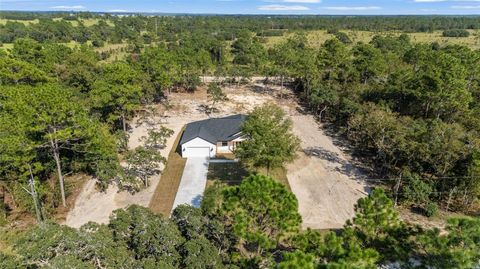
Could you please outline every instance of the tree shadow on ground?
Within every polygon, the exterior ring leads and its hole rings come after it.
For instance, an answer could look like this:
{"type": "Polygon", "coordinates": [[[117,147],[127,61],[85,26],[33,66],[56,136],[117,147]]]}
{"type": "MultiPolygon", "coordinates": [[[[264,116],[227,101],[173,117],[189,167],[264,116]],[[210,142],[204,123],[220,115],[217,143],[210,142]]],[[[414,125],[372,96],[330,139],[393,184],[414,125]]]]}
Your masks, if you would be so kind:
{"type": "Polygon", "coordinates": [[[195,207],[199,208],[201,206],[201,202],[203,197],[202,195],[198,195],[194,197],[191,202],[192,206],[195,207]]]}
{"type": "MultiPolygon", "coordinates": [[[[368,172],[364,169],[348,161],[341,158],[338,153],[332,152],[323,148],[317,147],[311,147],[303,150],[306,155],[328,161],[334,165],[334,170],[353,179],[357,181],[364,181],[368,172]]],[[[369,188],[364,190],[369,192],[369,188]]]]}
{"type": "Polygon", "coordinates": [[[207,178],[209,180],[217,180],[228,185],[235,185],[240,184],[244,177],[248,176],[250,174],[244,166],[240,163],[210,163],[209,166],[207,178]]]}

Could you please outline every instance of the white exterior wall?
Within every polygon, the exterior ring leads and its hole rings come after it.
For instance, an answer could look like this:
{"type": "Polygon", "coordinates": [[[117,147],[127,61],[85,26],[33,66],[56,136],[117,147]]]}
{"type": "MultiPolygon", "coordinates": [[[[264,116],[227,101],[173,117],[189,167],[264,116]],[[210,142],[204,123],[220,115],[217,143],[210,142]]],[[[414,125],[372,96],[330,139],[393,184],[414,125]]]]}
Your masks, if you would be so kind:
{"type": "Polygon", "coordinates": [[[201,148],[205,148],[205,156],[201,156],[203,157],[209,157],[211,158],[215,157],[216,150],[216,146],[213,144],[205,140],[198,137],[196,138],[191,140],[183,144],[182,145],[182,156],[183,158],[194,157],[201,157],[197,155],[198,153],[197,149],[201,148]],[[208,152],[208,156],[207,155],[207,150],[208,152]]]}

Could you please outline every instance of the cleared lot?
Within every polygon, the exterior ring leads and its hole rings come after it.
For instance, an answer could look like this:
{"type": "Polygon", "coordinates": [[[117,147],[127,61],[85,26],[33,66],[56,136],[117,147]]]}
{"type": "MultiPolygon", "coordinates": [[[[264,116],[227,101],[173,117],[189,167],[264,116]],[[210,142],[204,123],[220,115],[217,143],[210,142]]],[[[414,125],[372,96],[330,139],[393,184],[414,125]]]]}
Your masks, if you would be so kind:
{"type": "Polygon", "coordinates": [[[347,220],[354,216],[354,206],[358,199],[368,194],[368,187],[362,179],[362,173],[350,162],[348,157],[333,143],[332,138],[326,135],[311,115],[291,115],[294,125],[294,131],[301,140],[302,151],[299,155],[298,159],[287,167],[287,176],[292,190],[296,195],[299,202],[299,210],[303,220],[303,228],[324,229],[334,229],[341,228],[347,220]]]}
{"type": "MultiPolygon", "coordinates": [[[[224,90],[230,100],[219,106],[219,112],[212,116],[219,117],[239,113],[247,113],[256,106],[268,102],[275,102],[282,106],[294,122],[294,131],[301,140],[302,149],[297,160],[287,166],[287,177],[284,170],[271,175],[291,188],[299,200],[299,209],[303,219],[303,228],[333,229],[342,227],[345,221],[353,216],[354,206],[358,198],[366,195],[368,188],[362,180],[362,175],[352,164],[347,154],[345,154],[333,143],[333,139],[325,134],[312,115],[301,115],[299,107],[294,98],[288,96],[288,91],[281,91],[276,87],[265,88],[262,83],[257,83],[240,87],[228,87],[224,90]]],[[[167,147],[161,151],[164,157],[170,153],[169,160],[173,165],[168,165],[162,175],[153,177],[149,188],[135,195],[131,195],[125,192],[118,192],[118,188],[111,186],[106,193],[101,193],[96,190],[92,180],[87,183],[78,198],[75,207],[68,215],[65,223],[76,228],[89,221],[105,223],[113,210],[133,204],[148,206],[155,212],[167,215],[171,212],[183,171],[184,159],[173,149],[182,127],[187,123],[207,118],[202,108],[208,103],[205,88],[194,93],[176,93],[169,96],[171,108],[166,115],[168,120],[156,120],[156,124],[162,123],[176,132],[168,141],[167,147]]],[[[134,126],[130,139],[130,149],[139,145],[138,139],[146,134],[147,125],[134,126]]],[[[231,185],[240,182],[229,169],[214,169],[218,174],[209,176],[213,178],[221,176],[231,185]]],[[[243,175],[244,171],[239,169],[238,174],[243,175]]]]}

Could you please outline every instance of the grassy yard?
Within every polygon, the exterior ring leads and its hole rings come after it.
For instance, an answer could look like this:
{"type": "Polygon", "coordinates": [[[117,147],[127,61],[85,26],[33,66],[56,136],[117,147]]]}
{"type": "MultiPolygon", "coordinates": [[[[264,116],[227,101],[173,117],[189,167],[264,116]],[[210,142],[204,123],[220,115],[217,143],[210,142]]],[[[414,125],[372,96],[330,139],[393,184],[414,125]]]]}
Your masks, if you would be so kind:
{"type": "Polygon", "coordinates": [[[177,151],[178,146],[181,136],[183,129],[182,129],[177,136],[171,151],[169,154],[166,166],[162,173],[161,178],[150,202],[149,207],[153,212],[164,215],[165,216],[169,216],[172,209],[173,205],[180,183],[184,168],[186,163],[186,159],[182,158],[180,154],[177,151]]]}
{"type": "MultiPolygon", "coordinates": [[[[241,183],[244,177],[248,176],[251,172],[240,163],[210,163],[207,178],[207,187],[213,185],[216,180],[227,185],[237,185],[241,183]]],[[[290,191],[290,188],[286,174],[286,169],[282,168],[275,168],[270,171],[269,176],[270,176],[287,187],[290,191]]],[[[256,172],[266,175],[267,173],[266,169],[258,169],[256,172]]]]}

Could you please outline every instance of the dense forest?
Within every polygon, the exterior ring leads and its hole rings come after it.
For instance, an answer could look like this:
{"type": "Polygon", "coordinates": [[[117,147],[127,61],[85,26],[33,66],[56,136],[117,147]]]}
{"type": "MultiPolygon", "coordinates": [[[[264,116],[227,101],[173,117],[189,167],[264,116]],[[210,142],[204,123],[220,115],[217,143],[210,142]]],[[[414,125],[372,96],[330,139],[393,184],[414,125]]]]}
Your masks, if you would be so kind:
{"type": "Polygon", "coordinates": [[[447,234],[441,234],[438,229],[425,229],[408,225],[400,219],[390,199],[379,189],[374,190],[371,195],[358,201],[355,218],[347,223],[341,232],[300,231],[301,218],[297,211],[298,205],[295,195],[287,190],[285,186],[268,177],[260,175],[250,175],[238,186],[209,188],[201,209],[185,205],[177,206],[170,219],[154,214],[147,209],[137,206],[114,211],[107,226],[91,223],[76,229],[52,223],[42,224],[18,236],[15,241],[16,256],[0,254],[0,266],[7,269],[20,268],[290,268],[297,269],[330,268],[375,269],[378,265],[393,266],[392,262],[407,268],[476,268],[480,259],[480,219],[461,218],[451,219],[446,228],[447,234]]]}
{"type": "MultiPolygon", "coordinates": [[[[399,219],[393,204],[417,207],[426,215],[434,215],[439,208],[467,214],[478,214],[480,191],[480,51],[465,46],[434,43],[413,43],[405,33],[377,34],[369,43],[353,42],[343,29],[412,32],[440,30],[451,36],[469,29],[480,29],[479,17],[394,16],[390,17],[244,16],[117,16],[86,13],[30,13],[2,12],[1,16],[9,20],[0,29],[0,43],[13,43],[11,48],[0,50],[0,189],[4,199],[0,201],[0,224],[5,224],[12,210],[28,212],[44,224],[25,234],[15,247],[23,258],[3,257],[4,266],[11,269],[17,266],[58,268],[61,264],[71,264],[71,268],[199,268],[222,268],[227,265],[233,268],[272,267],[275,263],[281,268],[371,268],[391,261],[418,262],[440,268],[472,268],[479,258],[479,219],[452,219],[447,234],[408,225],[399,219]],[[213,188],[207,195],[202,209],[178,208],[171,221],[136,206],[115,212],[108,225],[91,224],[75,230],[48,222],[57,208],[64,206],[71,189],[64,177],[83,173],[97,177],[101,190],[112,184],[133,192],[149,184],[141,173],[149,169],[138,159],[146,156],[156,162],[165,162],[164,158],[153,153],[148,145],[137,151],[128,151],[126,145],[130,120],[146,105],[165,101],[171,91],[193,91],[202,84],[201,75],[227,77],[238,83],[253,76],[265,76],[265,83],[275,83],[292,89],[302,101],[304,107],[336,134],[344,138],[372,171],[371,177],[383,187],[357,204],[357,215],[341,232],[324,235],[316,231],[299,232],[300,220],[294,195],[270,179],[259,175],[248,178],[239,187],[213,188]],[[304,30],[327,29],[336,36],[317,48],[309,45],[304,30]],[[108,52],[96,50],[106,44],[122,44],[123,57],[111,58],[108,52]],[[296,33],[271,47],[265,46],[265,36],[281,36],[287,31],[296,33]],[[271,197],[271,204],[259,209],[259,197],[271,197]],[[269,193],[250,197],[250,191],[261,189],[269,193]],[[87,19],[96,19],[89,27],[82,22],[87,19]],[[121,159],[128,162],[127,170],[119,164],[121,159]],[[20,22],[25,20],[39,20],[33,24],[20,22]],[[69,41],[78,42],[77,46],[66,46],[69,41]]],[[[159,143],[172,132],[159,129],[151,138],[159,143]]]]}

